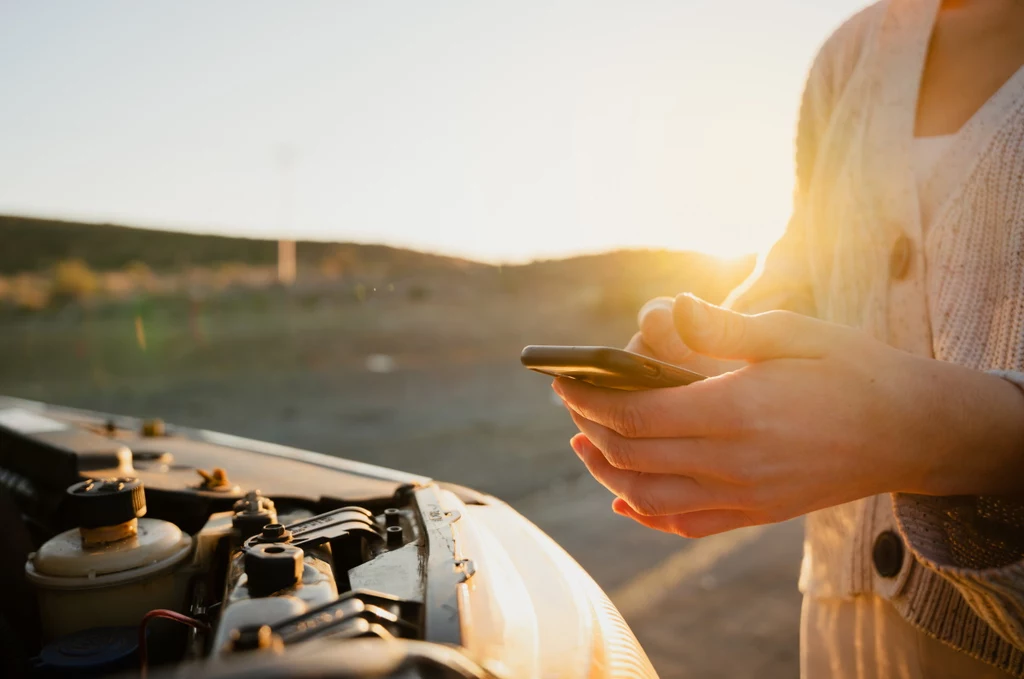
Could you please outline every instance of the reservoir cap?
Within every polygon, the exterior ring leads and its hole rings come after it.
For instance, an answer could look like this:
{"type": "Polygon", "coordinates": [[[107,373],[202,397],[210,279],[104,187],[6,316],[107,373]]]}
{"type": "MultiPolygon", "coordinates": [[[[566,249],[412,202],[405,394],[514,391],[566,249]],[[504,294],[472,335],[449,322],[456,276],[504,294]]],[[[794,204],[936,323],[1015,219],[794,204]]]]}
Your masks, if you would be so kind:
{"type": "Polygon", "coordinates": [[[118,525],[146,515],[147,510],[143,485],[140,479],[127,477],[103,479],[90,479],[73,485],[68,488],[67,508],[69,515],[78,526],[85,528],[95,528],[118,525]]]}

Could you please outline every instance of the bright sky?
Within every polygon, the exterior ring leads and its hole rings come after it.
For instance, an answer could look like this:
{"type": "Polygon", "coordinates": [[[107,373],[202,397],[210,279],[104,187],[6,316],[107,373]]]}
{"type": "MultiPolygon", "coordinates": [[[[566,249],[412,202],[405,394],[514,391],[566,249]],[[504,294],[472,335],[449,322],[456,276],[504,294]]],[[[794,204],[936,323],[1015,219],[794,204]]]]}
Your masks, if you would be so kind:
{"type": "Polygon", "coordinates": [[[709,0],[326,1],[322,2],[0,0],[0,212],[231,234],[381,242],[500,261],[511,261],[628,246],[684,248],[731,255],[765,249],[781,232],[790,206],[796,109],[809,62],[829,32],[864,3],[860,0],[785,1],[709,0]]]}

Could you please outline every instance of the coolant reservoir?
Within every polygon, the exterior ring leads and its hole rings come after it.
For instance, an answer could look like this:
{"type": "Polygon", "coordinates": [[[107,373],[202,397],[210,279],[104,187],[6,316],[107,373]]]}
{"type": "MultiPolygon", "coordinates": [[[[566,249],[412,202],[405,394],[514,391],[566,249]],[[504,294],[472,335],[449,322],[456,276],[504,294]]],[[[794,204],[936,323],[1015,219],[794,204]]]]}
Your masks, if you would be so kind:
{"type": "Polygon", "coordinates": [[[131,478],[86,480],[68,488],[67,503],[78,527],[55,536],[29,557],[26,567],[27,578],[37,589],[44,632],[49,639],[90,628],[138,624],[146,612],[158,608],[181,610],[185,595],[185,580],[175,575],[191,552],[192,539],[173,524],[162,520],[141,518],[146,512],[144,491],[141,481],[131,478]]]}

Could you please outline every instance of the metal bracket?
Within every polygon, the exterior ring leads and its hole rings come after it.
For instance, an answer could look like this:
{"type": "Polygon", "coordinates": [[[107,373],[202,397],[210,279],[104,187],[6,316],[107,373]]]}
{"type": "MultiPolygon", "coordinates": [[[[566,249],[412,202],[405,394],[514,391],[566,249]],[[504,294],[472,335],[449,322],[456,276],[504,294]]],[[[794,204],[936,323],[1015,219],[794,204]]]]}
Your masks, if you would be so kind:
{"type": "Polygon", "coordinates": [[[265,542],[285,542],[293,546],[306,549],[350,535],[358,535],[380,541],[384,538],[378,526],[374,523],[372,514],[367,510],[360,507],[345,507],[309,518],[286,526],[284,531],[277,538],[268,538],[261,534],[254,535],[244,543],[246,548],[265,542]]]}
{"type": "Polygon", "coordinates": [[[398,635],[401,629],[405,629],[407,634],[416,631],[416,627],[402,619],[402,607],[414,605],[382,593],[363,590],[356,590],[344,594],[335,601],[317,608],[273,626],[274,631],[286,645],[296,643],[317,636],[333,633],[340,628],[348,627],[354,620],[361,619],[369,623],[383,626],[393,634],[398,635]]]}

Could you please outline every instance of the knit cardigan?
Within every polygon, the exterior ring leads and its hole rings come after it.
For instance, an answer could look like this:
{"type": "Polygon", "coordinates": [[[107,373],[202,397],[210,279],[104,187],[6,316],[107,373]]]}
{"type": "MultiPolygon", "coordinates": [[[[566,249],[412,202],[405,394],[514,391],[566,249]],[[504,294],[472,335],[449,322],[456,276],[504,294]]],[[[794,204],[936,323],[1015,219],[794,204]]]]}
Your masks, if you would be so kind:
{"type": "MultiPolygon", "coordinates": [[[[939,0],[883,0],[850,19],[823,45],[807,80],[797,133],[797,184],[793,215],[785,233],[747,281],[728,298],[727,305],[747,311],[787,308],[856,327],[903,350],[998,374],[1024,387],[1024,68],[1011,78],[960,131],[956,141],[918,195],[910,160],[917,96],[939,0]]],[[[960,650],[1018,676],[1024,676],[1024,497],[933,497],[901,494],[874,497],[809,514],[800,588],[809,596],[840,597],[873,594],[889,599],[909,623],[960,650]],[[873,566],[872,549],[878,536],[888,530],[900,536],[906,548],[898,574],[884,576],[873,566]]]]}

